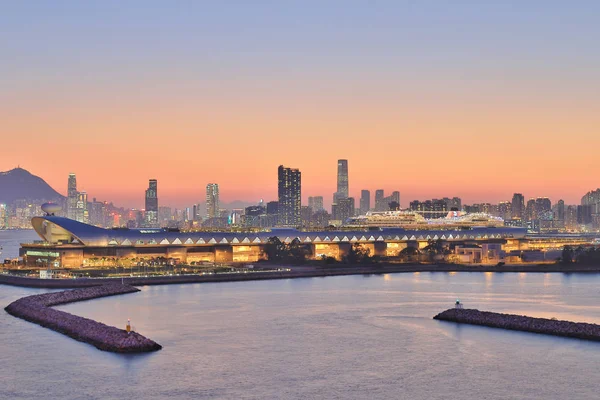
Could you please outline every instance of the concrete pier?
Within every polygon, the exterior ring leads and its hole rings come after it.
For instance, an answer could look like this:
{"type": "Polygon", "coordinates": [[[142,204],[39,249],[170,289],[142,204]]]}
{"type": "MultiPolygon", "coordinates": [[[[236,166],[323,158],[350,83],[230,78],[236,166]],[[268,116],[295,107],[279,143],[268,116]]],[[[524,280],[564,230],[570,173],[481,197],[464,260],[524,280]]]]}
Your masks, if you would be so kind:
{"type": "Polygon", "coordinates": [[[120,353],[135,353],[156,351],[162,348],[159,344],[135,332],[128,333],[124,330],[51,308],[57,305],[109,296],[138,292],[140,290],[132,286],[117,284],[106,285],[28,296],[15,301],[5,308],[8,313],[15,316],[48,328],[66,335],[79,341],[91,344],[101,350],[120,353]]]}
{"type": "Polygon", "coordinates": [[[542,318],[537,318],[525,316],[481,311],[473,309],[467,309],[453,308],[442,312],[435,316],[434,319],[454,322],[520,331],[575,338],[596,341],[600,341],[600,325],[542,318]]]}

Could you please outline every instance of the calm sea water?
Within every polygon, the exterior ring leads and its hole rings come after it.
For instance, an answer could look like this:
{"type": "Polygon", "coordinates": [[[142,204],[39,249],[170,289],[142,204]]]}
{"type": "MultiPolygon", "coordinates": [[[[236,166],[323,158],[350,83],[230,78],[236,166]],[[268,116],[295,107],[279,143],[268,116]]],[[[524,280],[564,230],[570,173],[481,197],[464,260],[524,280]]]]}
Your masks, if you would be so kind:
{"type": "Polygon", "coordinates": [[[35,240],[41,240],[34,230],[0,230],[0,248],[3,248],[0,251],[0,262],[4,260],[4,259],[15,258],[19,256],[19,248],[21,243],[31,242],[35,240]]]}
{"type": "MultiPolygon", "coordinates": [[[[600,343],[434,321],[431,316],[448,307],[459,297],[467,307],[600,323],[600,274],[419,273],[247,282],[143,287],[140,293],[76,303],[58,308],[123,328],[128,317],[137,330],[165,346],[160,352],[143,355],[120,355],[101,352],[93,347],[0,312],[0,363],[3,367],[0,383],[0,399],[50,398],[73,399],[193,399],[197,398],[254,399],[597,399],[600,387],[600,343]]],[[[0,306],[40,290],[0,286],[0,306]]]]}

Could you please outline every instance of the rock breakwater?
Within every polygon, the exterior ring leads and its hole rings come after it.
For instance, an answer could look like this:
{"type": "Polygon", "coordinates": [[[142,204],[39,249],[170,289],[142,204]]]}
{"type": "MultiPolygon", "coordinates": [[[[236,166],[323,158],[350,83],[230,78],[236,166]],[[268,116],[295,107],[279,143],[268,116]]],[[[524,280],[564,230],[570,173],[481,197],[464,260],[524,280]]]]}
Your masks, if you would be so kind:
{"type": "Polygon", "coordinates": [[[600,325],[542,318],[537,318],[519,315],[497,313],[481,311],[473,309],[456,309],[452,308],[442,312],[435,316],[434,319],[476,325],[521,331],[589,340],[596,341],[600,341],[600,325]]]}
{"type": "Polygon", "coordinates": [[[15,301],[7,306],[5,310],[12,315],[48,328],[66,335],[79,341],[91,344],[101,350],[120,353],[135,353],[156,351],[162,348],[159,344],[135,332],[130,332],[89,319],[81,317],[51,308],[57,305],[109,296],[138,292],[140,290],[132,286],[117,284],[99,286],[28,296],[15,301]]]}

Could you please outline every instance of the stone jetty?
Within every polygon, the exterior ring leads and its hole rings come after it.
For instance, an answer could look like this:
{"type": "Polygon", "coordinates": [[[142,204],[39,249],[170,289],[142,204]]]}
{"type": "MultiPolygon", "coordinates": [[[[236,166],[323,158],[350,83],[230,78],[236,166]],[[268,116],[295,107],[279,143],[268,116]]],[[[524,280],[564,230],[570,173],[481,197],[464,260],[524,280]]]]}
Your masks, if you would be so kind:
{"type": "Polygon", "coordinates": [[[47,293],[25,297],[15,301],[9,305],[5,309],[9,314],[40,325],[61,333],[79,341],[91,344],[101,350],[120,353],[136,353],[156,351],[162,348],[159,344],[135,332],[130,332],[95,321],[51,308],[57,305],[109,296],[138,292],[140,290],[132,286],[117,284],[105,285],[58,292],[47,293]]]}
{"type": "Polygon", "coordinates": [[[600,341],[600,325],[594,324],[573,322],[553,319],[539,318],[517,315],[481,311],[474,309],[463,309],[453,308],[442,312],[435,316],[434,319],[476,325],[513,330],[530,332],[550,335],[568,337],[596,341],[600,341]]]}

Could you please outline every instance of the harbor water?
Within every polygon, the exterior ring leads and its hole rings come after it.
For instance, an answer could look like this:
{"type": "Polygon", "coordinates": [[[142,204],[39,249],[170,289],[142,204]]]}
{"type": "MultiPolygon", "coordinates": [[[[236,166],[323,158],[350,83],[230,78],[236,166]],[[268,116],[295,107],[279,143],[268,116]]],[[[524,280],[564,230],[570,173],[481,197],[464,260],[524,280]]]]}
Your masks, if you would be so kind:
{"type": "MultiPolygon", "coordinates": [[[[0,317],[0,362],[4,367],[0,398],[121,399],[125,398],[290,399],[322,398],[355,399],[565,399],[597,399],[599,384],[600,343],[438,321],[431,318],[460,299],[465,306],[492,311],[600,323],[599,274],[466,273],[416,273],[142,287],[138,293],[58,306],[59,309],[123,328],[130,317],[133,329],[163,345],[159,352],[141,355],[121,355],[102,352],[93,347],[1,312],[0,317]]],[[[4,307],[16,298],[41,291],[0,285],[0,304],[4,307]]]]}

